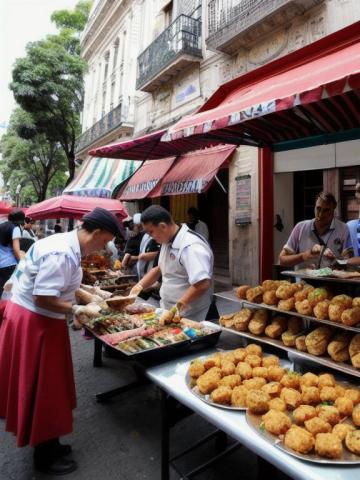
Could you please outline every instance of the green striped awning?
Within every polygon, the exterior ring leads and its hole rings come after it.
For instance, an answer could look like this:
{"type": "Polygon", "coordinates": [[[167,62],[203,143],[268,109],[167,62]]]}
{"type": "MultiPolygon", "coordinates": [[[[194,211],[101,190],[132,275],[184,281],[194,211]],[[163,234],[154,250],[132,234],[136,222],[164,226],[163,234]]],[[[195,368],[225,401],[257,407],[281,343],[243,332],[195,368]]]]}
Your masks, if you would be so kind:
{"type": "Polygon", "coordinates": [[[89,158],[84,163],[81,169],[75,178],[63,192],[65,194],[71,194],[83,196],[90,196],[95,197],[110,198],[114,190],[122,183],[132,176],[140,166],[142,162],[138,161],[107,158],[89,158]]]}

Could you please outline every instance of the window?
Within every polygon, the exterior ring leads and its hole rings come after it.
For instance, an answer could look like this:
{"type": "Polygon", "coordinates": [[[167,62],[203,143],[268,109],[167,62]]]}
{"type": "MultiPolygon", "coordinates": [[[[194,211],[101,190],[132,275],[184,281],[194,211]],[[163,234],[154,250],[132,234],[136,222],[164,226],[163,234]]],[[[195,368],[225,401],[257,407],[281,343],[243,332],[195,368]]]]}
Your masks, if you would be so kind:
{"type": "Polygon", "coordinates": [[[163,9],[165,17],[165,28],[167,28],[172,22],[173,6],[173,2],[171,1],[163,9]]]}
{"type": "Polygon", "coordinates": [[[104,77],[104,81],[105,81],[108,75],[109,59],[110,53],[108,50],[105,55],[105,60],[104,77]]]}
{"type": "Polygon", "coordinates": [[[113,66],[113,70],[115,69],[117,64],[117,60],[119,48],[119,38],[117,38],[114,44],[114,49],[113,66]]]}

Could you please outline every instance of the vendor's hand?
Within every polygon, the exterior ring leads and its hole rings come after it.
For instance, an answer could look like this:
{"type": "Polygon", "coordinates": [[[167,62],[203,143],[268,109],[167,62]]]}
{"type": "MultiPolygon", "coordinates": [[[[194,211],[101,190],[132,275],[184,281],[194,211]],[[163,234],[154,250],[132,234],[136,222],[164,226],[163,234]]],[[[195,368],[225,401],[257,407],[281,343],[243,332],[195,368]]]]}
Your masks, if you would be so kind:
{"type": "Polygon", "coordinates": [[[129,293],[129,296],[138,296],[141,292],[143,289],[142,284],[141,286],[138,282],[134,287],[133,286],[129,293]]]}
{"type": "Polygon", "coordinates": [[[303,252],[302,253],[302,261],[305,262],[307,261],[315,258],[319,256],[318,255],[317,253],[313,253],[312,249],[310,249],[303,252]]]}
{"type": "Polygon", "coordinates": [[[313,255],[317,255],[321,253],[322,246],[320,244],[316,244],[311,248],[311,252],[313,255]]]}
{"type": "Polygon", "coordinates": [[[336,257],[332,250],[330,248],[326,248],[324,252],[324,256],[330,259],[335,259],[336,257]]]}
{"type": "Polygon", "coordinates": [[[188,310],[188,306],[184,303],[181,301],[179,301],[176,303],[177,315],[180,319],[181,318],[185,315],[188,310]]]}

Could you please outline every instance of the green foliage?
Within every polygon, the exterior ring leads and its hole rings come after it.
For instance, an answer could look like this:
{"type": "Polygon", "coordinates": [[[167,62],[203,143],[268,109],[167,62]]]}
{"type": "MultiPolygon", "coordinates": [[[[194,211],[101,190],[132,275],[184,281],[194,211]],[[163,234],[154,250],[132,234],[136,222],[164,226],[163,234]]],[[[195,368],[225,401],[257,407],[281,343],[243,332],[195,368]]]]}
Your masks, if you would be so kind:
{"type": "Polygon", "coordinates": [[[33,135],[26,139],[21,137],[18,132],[33,131],[34,127],[31,116],[26,112],[18,108],[12,114],[9,127],[7,133],[2,136],[0,143],[0,147],[2,155],[2,159],[0,163],[0,170],[3,176],[5,184],[8,184],[12,197],[15,198],[15,192],[18,184],[22,184],[21,196],[22,200],[28,202],[44,200],[49,190],[53,190],[59,188],[63,188],[66,182],[67,178],[64,173],[66,169],[66,158],[62,149],[58,143],[49,141],[44,134],[39,134],[33,135]]]}
{"type": "Polygon", "coordinates": [[[87,69],[86,63],[79,55],[80,48],[79,34],[86,24],[91,2],[83,1],[78,3],[73,11],[62,10],[54,12],[51,17],[60,31],[58,35],[49,35],[44,39],[27,45],[25,57],[17,59],[13,69],[10,87],[18,104],[29,114],[32,121],[28,124],[22,121],[21,128],[17,128],[17,134],[23,138],[29,140],[40,136],[49,142],[49,151],[56,145],[60,144],[67,159],[67,168],[70,174],[68,182],[72,181],[75,171],[75,141],[80,132],[80,115],[83,105],[83,76],[87,69]]]}

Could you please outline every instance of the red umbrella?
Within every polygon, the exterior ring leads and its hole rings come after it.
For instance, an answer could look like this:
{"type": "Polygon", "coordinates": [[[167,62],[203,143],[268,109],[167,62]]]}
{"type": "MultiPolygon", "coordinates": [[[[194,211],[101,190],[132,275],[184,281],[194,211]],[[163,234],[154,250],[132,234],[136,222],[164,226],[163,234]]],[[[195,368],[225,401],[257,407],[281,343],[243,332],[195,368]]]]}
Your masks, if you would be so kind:
{"type": "Polygon", "coordinates": [[[90,212],[96,207],[101,207],[109,211],[118,216],[120,220],[127,217],[128,214],[125,208],[119,200],[109,199],[105,198],[85,197],[66,195],[54,197],[34,205],[30,206],[25,214],[35,220],[41,220],[55,218],[70,218],[79,219],[86,213],[90,212]]]}
{"type": "Polygon", "coordinates": [[[0,201],[0,214],[4,215],[5,214],[9,214],[12,209],[12,207],[7,203],[3,201],[0,201]]]}

